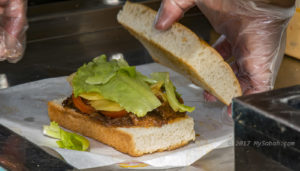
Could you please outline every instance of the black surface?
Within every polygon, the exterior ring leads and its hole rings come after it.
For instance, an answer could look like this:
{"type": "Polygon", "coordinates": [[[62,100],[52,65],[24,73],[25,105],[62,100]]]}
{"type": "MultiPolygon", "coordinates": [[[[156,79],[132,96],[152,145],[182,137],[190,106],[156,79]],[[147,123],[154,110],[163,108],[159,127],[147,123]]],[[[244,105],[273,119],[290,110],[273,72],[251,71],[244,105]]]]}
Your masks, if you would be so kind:
{"type": "Polygon", "coordinates": [[[28,0],[28,6],[32,6],[44,4],[53,3],[63,1],[71,1],[69,0],[28,0]]]}
{"type": "MultiPolygon", "coordinates": [[[[13,64],[6,62],[0,62],[0,74],[5,74],[9,85],[10,86],[46,78],[69,75],[75,71],[80,66],[97,56],[103,54],[111,55],[117,53],[122,53],[130,65],[139,65],[154,62],[146,50],[146,49],[117,22],[116,16],[121,7],[120,5],[107,7],[99,5],[97,8],[91,8],[81,1],[83,5],[78,7],[71,1],[61,2],[63,3],[55,3],[48,6],[47,5],[29,8],[29,29],[27,33],[28,40],[24,57],[20,62],[13,64]],[[62,13],[57,11],[65,11],[62,13]]],[[[192,8],[180,22],[192,29],[198,35],[208,41],[209,39],[211,28],[206,18],[202,15],[198,9],[192,8]]],[[[144,3],[148,6],[157,10],[160,5],[160,1],[154,0],[144,3]]]]}
{"type": "Polygon", "coordinates": [[[281,168],[296,170],[300,170],[300,112],[299,108],[300,98],[300,85],[297,86],[280,89],[258,94],[246,96],[234,99],[233,104],[233,117],[235,124],[234,128],[235,138],[235,165],[237,169],[246,168],[252,169],[255,168],[278,170],[282,170],[281,168]],[[256,158],[260,155],[261,156],[259,160],[256,158]],[[261,166],[258,165],[262,162],[261,166]]]}
{"type": "Polygon", "coordinates": [[[0,125],[0,166],[6,169],[11,170],[38,170],[45,171],[50,170],[54,171],[55,170],[70,170],[74,168],[68,164],[50,155],[41,149],[37,146],[20,136],[11,131],[4,126],[0,125]]]}
{"type": "MultiPolygon", "coordinates": [[[[281,123],[300,131],[300,85],[297,86],[289,87],[263,93],[247,96],[241,97],[236,100],[243,103],[243,104],[251,106],[252,109],[258,112],[266,117],[271,117],[281,123]]],[[[248,125],[253,127],[255,125],[251,124],[253,125],[248,125]]],[[[278,133],[278,130],[273,131],[278,133]]],[[[262,126],[258,124],[257,126],[262,126]]]]}
{"type": "MultiPolygon", "coordinates": [[[[79,2],[78,0],[28,0],[28,5],[30,6],[43,5],[47,4],[51,4],[55,3],[60,2],[70,3],[79,2]]],[[[103,0],[83,0],[86,1],[85,4],[91,4],[97,1],[99,2],[97,3],[104,3],[101,1],[105,1],[103,0]]],[[[144,0],[129,0],[132,2],[139,2],[144,0]]],[[[125,2],[127,0],[118,0],[121,2],[125,2]]]]}

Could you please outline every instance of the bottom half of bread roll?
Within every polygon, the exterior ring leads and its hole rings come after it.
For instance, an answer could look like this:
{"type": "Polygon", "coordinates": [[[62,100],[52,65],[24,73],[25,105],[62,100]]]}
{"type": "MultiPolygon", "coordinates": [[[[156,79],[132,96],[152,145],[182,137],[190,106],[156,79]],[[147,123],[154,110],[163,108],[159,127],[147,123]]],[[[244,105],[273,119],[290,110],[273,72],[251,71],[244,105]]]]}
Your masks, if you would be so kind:
{"type": "Polygon", "coordinates": [[[55,121],[61,126],[68,129],[99,141],[112,147],[121,152],[134,156],[140,156],[149,153],[168,150],[172,150],[183,146],[187,144],[191,141],[195,140],[194,119],[186,115],[174,118],[159,126],[128,126],[105,124],[104,121],[96,117],[86,114],[81,113],[75,109],[68,107],[62,105],[63,99],[60,100],[53,100],[48,103],[48,114],[51,121],[55,121]]]}

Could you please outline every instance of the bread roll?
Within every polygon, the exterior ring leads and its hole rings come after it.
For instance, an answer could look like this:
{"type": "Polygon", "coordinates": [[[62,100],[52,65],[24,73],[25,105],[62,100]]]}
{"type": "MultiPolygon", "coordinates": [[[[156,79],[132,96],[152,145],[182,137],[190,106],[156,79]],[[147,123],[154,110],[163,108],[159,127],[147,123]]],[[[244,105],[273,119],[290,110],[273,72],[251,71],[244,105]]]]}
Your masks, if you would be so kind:
{"type": "Polygon", "coordinates": [[[186,76],[195,83],[214,95],[221,101],[227,105],[229,105],[234,97],[240,96],[242,94],[240,86],[238,81],[230,66],[226,63],[216,50],[210,46],[189,29],[178,23],[173,24],[169,30],[165,31],[159,31],[154,28],[154,20],[157,12],[141,4],[135,3],[130,3],[128,0],[121,11],[118,14],[117,18],[119,23],[120,23],[135,37],[141,42],[155,61],[164,65],[186,76]]]}
{"type": "Polygon", "coordinates": [[[99,141],[112,147],[121,152],[126,153],[132,156],[138,156],[159,151],[172,150],[183,146],[195,139],[194,122],[192,118],[188,116],[175,119],[160,127],[113,127],[109,127],[104,125],[96,119],[77,112],[73,109],[62,106],[62,99],[60,100],[56,100],[48,102],[48,114],[51,121],[55,121],[61,126],[68,129],[99,141]]]}

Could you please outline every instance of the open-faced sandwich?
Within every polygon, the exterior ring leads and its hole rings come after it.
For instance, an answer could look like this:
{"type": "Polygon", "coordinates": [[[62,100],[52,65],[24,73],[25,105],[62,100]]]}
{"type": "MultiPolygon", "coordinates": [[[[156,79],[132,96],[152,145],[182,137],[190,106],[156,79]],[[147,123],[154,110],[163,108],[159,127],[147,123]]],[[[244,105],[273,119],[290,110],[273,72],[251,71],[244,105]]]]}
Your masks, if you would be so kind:
{"type": "Polygon", "coordinates": [[[77,72],[69,77],[70,84],[72,87],[72,93],[67,99],[55,100],[48,103],[48,113],[51,121],[55,121],[61,126],[97,140],[111,146],[124,153],[127,153],[132,156],[138,156],[156,151],[171,150],[182,146],[195,139],[194,124],[193,119],[186,114],[186,112],[192,112],[195,108],[184,105],[182,99],[176,90],[169,78],[169,74],[165,72],[154,72],[148,77],[137,71],[134,66],[129,66],[123,58],[107,61],[106,56],[102,55],[85,65],[79,68],[77,72]]]}
{"type": "MultiPolygon", "coordinates": [[[[72,94],[65,99],[56,100],[49,102],[48,109],[50,120],[56,122],[61,126],[97,140],[132,156],[137,156],[158,151],[171,150],[182,146],[195,139],[194,122],[185,112],[192,112],[195,108],[184,105],[183,101],[170,79],[168,73],[153,72],[149,77],[142,74],[133,67],[128,65],[124,59],[115,59],[108,61],[105,56],[101,56],[79,68],[77,72],[69,78],[72,88],[72,94]]],[[[187,28],[177,22],[168,31],[158,31],[152,26],[157,12],[143,5],[127,2],[119,13],[117,19],[124,27],[144,45],[154,60],[175,70],[189,78],[196,84],[215,95],[222,102],[229,105],[234,97],[241,95],[241,89],[238,81],[230,67],[216,51],[187,28]]]]}

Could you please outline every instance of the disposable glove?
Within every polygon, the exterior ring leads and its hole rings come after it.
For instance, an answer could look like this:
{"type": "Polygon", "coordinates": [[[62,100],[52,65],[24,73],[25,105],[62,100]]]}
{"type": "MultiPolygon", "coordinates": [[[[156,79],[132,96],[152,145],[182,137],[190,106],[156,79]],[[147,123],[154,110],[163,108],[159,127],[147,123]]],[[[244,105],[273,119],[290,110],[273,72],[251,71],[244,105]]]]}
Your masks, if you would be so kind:
{"type": "MultiPolygon", "coordinates": [[[[155,27],[160,30],[165,30],[171,27],[172,23],[180,19],[188,9],[196,5],[208,19],[215,30],[222,35],[217,42],[213,45],[219,53],[223,56],[225,60],[233,56],[236,59],[231,64],[232,68],[240,82],[244,95],[262,92],[272,89],[283,57],[285,45],[285,32],[289,19],[292,17],[295,10],[294,4],[294,0],[287,0],[283,1],[279,0],[163,0],[158,14],[156,20],[155,27]]],[[[214,97],[206,92],[204,97],[209,101],[215,101],[214,97]]]]}
{"type": "Polygon", "coordinates": [[[22,57],[24,52],[25,46],[25,33],[28,27],[27,23],[26,14],[27,4],[27,0],[0,0],[0,61],[7,60],[13,63],[18,62],[22,57]]]}

